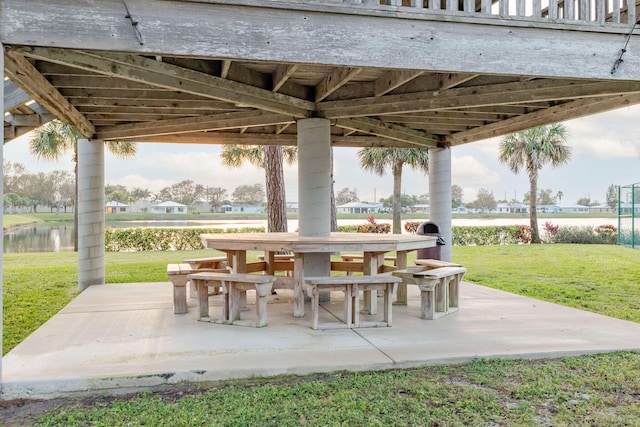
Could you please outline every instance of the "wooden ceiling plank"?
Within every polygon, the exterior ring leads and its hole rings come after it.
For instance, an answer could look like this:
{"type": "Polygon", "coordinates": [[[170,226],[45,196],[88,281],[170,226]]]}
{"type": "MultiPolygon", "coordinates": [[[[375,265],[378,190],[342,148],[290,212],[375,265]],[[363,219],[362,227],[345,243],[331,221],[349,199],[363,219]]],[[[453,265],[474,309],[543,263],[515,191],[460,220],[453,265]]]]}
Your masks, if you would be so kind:
{"type": "Polygon", "coordinates": [[[440,89],[449,89],[464,83],[479,76],[475,74],[451,73],[446,74],[442,74],[440,78],[440,89]]]}
{"type": "Polygon", "coordinates": [[[315,99],[316,102],[320,102],[332,93],[344,85],[362,71],[362,68],[358,67],[353,68],[345,67],[341,67],[336,69],[329,75],[323,78],[321,82],[316,86],[315,99]]]}
{"type": "Polygon", "coordinates": [[[504,135],[555,122],[560,122],[601,112],[613,110],[640,103],[640,92],[631,94],[599,97],[581,99],[527,114],[454,134],[447,138],[446,142],[452,146],[459,145],[493,137],[504,135]]]}
{"type": "Polygon", "coordinates": [[[297,64],[282,64],[278,65],[272,76],[273,87],[272,90],[274,92],[278,92],[279,90],[296,71],[300,66],[297,64]]]}
{"type": "Polygon", "coordinates": [[[4,80],[4,108],[5,112],[12,110],[22,105],[31,100],[31,96],[24,91],[10,80],[4,80]]]}
{"type": "Polygon", "coordinates": [[[220,76],[222,79],[226,79],[227,77],[232,64],[232,60],[222,60],[221,63],[221,71],[220,76]]]}
{"type": "MultiPolygon", "coordinates": [[[[160,135],[152,138],[144,137],[133,137],[127,141],[142,143],[149,142],[153,143],[204,144],[216,145],[223,144],[250,145],[264,145],[297,146],[297,136],[290,134],[278,134],[280,135],[268,134],[244,133],[244,134],[228,132],[199,132],[197,133],[189,133],[174,135],[160,135]]],[[[332,146],[339,147],[346,147],[363,148],[367,147],[398,148],[407,148],[416,147],[414,145],[375,136],[344,136],[332,135],[331,140],[332,146]]]]}
{"type": "Polygon", "coordinates": [[[433,147],[437,146],[438,139],[432,135],[406,127],[383,122],[379,120],[368,118],[355,118],[353,119],[340,119],[336,120],[335,125],[339,127],[350,129],[386,138],[405,142],[411,144],[417,145],[423,148],[433,147]]]}
{"type": "Polygon", "coordinates": [[[30,57],[43,60],[97,72],[106,75],[144,83],[173,90],[191,93],[196,95],[235,103],[283,114],[290,114],[299,118],[309,117],[310,111],[314,108],[314,104],[308,101],[225,79],[136,55],[105,53],[93,53],[53,48],[30,47],[21,49],[21,52],[30,57]]]}
{"type": "Polygon", "coordinates": [[[389,71],[374,81],[374,96],[378,97],[386,94],[416,78],[424,74],[424,71],[389,71]]]}
{"type": "Polygon", "coordinates": [[[28,94],[36,101],[47,109],[58,118],[76,129],[84,136],[91,139],[95,133],[95,128],[77,109],[64,98],[56,88],[51,85],[25,57],[9,49],[5,50],[5,72],[12,81],[28,94]]]}
{"type": "Polygon", "coordinates": [[[158,135],[172,134],[230,129],[238,129],[245,127],[262,126],[279,124],[296,121],[292,116],[260,111],[252,111],[252,112],[230,113],[203,116],[124,124],[100,129],[98,133],[99,138],[107,140],[114,140],[131,138],[137,136],[150,137],[158,135]]]}
{"type": "Polygon", "coordinates": [[[610,95],[640,92],[640,82],[570,82],[559,80],[534,80],[525,82],[518,82],[487,86],[452,89],[444,91],[411,93],[342,101],[331,101],[318,103],[317,108],[321,116],[331,119],[376,115],[401,114],[423,111],[515,104],[520,103],[564,100],[605,95],[610,95]]]}

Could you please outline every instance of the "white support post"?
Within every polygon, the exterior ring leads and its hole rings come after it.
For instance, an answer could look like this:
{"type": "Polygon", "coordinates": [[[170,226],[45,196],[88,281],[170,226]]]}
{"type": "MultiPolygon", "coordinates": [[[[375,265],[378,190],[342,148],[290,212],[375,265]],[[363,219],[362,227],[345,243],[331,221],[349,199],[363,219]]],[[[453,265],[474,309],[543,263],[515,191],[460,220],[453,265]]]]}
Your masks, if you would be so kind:
{"type": "Polygon", "coordinates": [[[451,183],[451,149],[434,148],[429,150],[429,216],[431,221],[438,225],[440,233],[444,239],[445,245],[440,247],[441,253],[441,259],[450,262],[452,259],[452,236],[451,232],[452,222],[451,183]]]}
{"type": "MultiPolygon", "coordinates": [[[[330,235],[331,231],[331,143],[330,124],[329,120],[320,118],[302,119],[297,122],[298,134],[298,169],[299,235],[312,237],[319,236],[325,237],[330,235]]],[[[304,270],[306,276],[330,276],[330,253],[304,254],[304,270]]],[[[330,296],[328,292],[324,292],[320,295],[321,301],[327,301],[330,296]]],[[[300,310],[294,310],[296,315],[300,315],[300,310]]]]}
{"type": "MultiPolygon", "coordinates": [[[[3,323],[3,295],[4,289],[3,266],[3,250],[4,232],[2,231],[0,235],[2,237],[0,240],[0,400],[2,400],[3,388],[2,373],[3,323]]],[[[2,111],[4,116],[4,46],[0,43],[0,76],[2,76],[2,84],[0,84],[0,111],[2,111]]],[[[4,125],[0,127],[0,141],[3,141],[0,145],[0,161],[4,164],[3,150],[4,142],[4,125]]],[[[0,200],[4,200],[3,187],[4,187],[3,176],[5,175],[0,176],[0,200]]],[[[0,210],[0,223],[3,224],[3,214],[4,210],[0,210]]]]}
{"type": "Polygon", "coordinates": [[[104,143],[100,140],[79,139],[78,144],[78,199],[77,204],[78,216],[78,286],[81,291],[94,284],[105,284],[105,242],[104,233],[105,229],[104,198],[104,143]]]}

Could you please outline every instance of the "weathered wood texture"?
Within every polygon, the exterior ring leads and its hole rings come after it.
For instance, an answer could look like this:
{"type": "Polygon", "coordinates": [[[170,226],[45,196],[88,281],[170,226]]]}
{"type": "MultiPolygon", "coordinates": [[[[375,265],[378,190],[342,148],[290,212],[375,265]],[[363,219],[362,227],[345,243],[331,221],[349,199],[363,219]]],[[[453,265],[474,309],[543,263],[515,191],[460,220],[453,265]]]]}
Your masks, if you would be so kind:
{"type": "Polygon", "coordinates": [[[635,17],[635,9],[627,10],[624,2],[554,2],[544,10],[538,0],[530,7],[520,0],[512,8],[505,0],[494,5],[490,0],[444,1],[394,0],[383,6],[375,1],[217,1],[131,0],[128,5],[142,35],[140,43],[119,2],[96,0],[88,4],[67,0],[3,0],[0,4],[0,41],[6,44],[6,74],[14,80],[5,91],[5,141],[21,135],[54,116],[77,127],[86,136],[94,139],[213,144],[297,145],[298,119],[316,117],[330,119],[332,147],[442,147],[453,146],[640,103],[640,49],[635,49],[637,35],[631,35],[627,49],[622,51],[630,30],[625,22],[635,17]],[[40,104],[26,106],[25,94],[40,104]],[[587,8],[597,5],[597,14],[591,14],[587,8]],[[613,68],[622,53],[623,61],[613,68]]]}

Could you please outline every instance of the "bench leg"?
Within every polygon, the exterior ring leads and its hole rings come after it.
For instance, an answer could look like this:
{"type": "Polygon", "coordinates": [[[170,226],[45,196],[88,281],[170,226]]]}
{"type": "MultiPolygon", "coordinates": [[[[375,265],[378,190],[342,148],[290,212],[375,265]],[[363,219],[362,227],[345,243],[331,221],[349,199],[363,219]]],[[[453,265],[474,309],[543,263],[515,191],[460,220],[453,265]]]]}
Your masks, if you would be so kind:
{"type": "Polygon", "coordinates": [[[196,286],[197,294],[197,300],[198,320],[209,320],[209,313],[208,292],[208,288],[204,281],[198,281],[194,281],[196,286]]]}
{"type": "Polygon", "coordinates": [[[456,274],[449,283],[448,292],[449,301],[448,302],[449,307],[448,308],[450,312],[452,309],[457,310],[459,307],[459,285],[462,278],[463,274],[456,274]]]}
{"type": "Polygon", "coordinates": [[[256,327],[262,327],[267,326],[267,297],[265,296],[256,295],[256,327]]]}
{"type": "Polygon", "coordinates": [[[384,292],[384,320],[387,324],[388,328],[392,326],[392,302],[394,283],[387,283],[384,292]]]}
{"type": "Polygon", "coordinates": [[[421,290],[421,318],[423,319],[434,320],[434,310],[435,306],[434,297],[434,290],[421,290]]]}
{"type": "Polygon", "coordinates": [[[447,297],[448,283],[449,277],[443,277],[437,281],[434,288],[435,300],[435,313],[446,313],[447,309],[447,303],[448,295],[447,297]]]}
{"type": "Polygon", "coordinates": [[[359,291],[358,284],[352,284],[351,294],[352,300],[353,301],[352,305],[353,327],[358,329],[360,326],[360,317],[359,291]]]}
{"type": "MultiPolygon", "coordinates": [[[[352,328],[353,312],[353,308],[352,303],[353,305],[352,291],[352,285],[345,285],[344,293],[345,293],[344,303],[345,319],[345,323],[348,328],[352,328]]],[[[353,285],[354,287],[358,285],[353,285]]]]}
{"type": "Polygon", "coordinates": [[[311,305],[311,311],[312,309],[311,317],[311,328],[315,330],[318,329],[319,305],[319,292],[317,286],[312,286],[311,305]]]}
{"type": "Polygon", "coordinates": [[[174,314],[182,314],[187,313],[188,309],[187,310],[186,291],[186,285],[175,285],[174,283],[173,288],[174,310],[174,314]]]}
{"type": "MultiPolygon", "coordinates": [[[[229,295],[230,301],[229,306],[229,318],[228,320],[231,324],[235,321],[240,319],[240,311],[242,306],[242,302],[241,297],[244,292],[236,288],[232,282],[225,282],[229,291],[229,295]]],[[[246,298],[246,292],[245,295],[246,298]]]]}

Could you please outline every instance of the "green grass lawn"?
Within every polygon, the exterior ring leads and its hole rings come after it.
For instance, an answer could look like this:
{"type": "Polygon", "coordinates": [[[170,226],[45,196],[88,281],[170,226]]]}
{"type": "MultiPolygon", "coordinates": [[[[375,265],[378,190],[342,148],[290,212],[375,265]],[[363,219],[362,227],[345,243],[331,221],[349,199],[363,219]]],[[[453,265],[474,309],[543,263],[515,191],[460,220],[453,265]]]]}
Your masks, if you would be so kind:
{"type": "MultiPolygon", "coordinates": [[[[482,360],[463,365],[358,373],[340,373],[222,382],[206,388],[177,388],[171,392],[145,393],[125,398],[67,401],[56,410],[29,422],[35,425],[228,425],[233,426],[248,425],[351,425],[374,426],[403,425],[568,425],[640,426],[640,354],[632,352],[616,353],[538,361],[482,360]]],[[[453,247],[453,259],[468,268],[467,281],[640,323],[640,252],[615,246],[585,245],[504,246],[453,247]]],[[[76,253],[4,254],[4,353],[8,351],[49,318],[76,295],[76,253]]],[[[166,264],[188,258],[217,255],[211,250],[183,252],[107,253],[107,283],[157,281],[166,281],[166,264]]]]}

